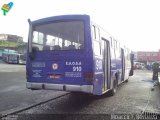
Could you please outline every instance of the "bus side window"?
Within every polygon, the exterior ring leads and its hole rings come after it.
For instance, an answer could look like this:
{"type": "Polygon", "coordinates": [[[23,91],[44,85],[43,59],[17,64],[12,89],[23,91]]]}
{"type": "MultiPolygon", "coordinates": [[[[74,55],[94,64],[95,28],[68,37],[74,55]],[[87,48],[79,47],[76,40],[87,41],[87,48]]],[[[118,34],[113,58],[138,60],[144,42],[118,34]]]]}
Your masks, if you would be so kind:
{"type": "Polygon", "coordinates": [[[92,27],[92,37],[95,41],[96,37],[96,30],[94,24],[92,27]]]}
{"type": "Polygon", "coordinates": [[[115,39],[114,43],[115,41],[115,48],[117,48],[117,41],[115,39]]]}
{"type": "Polygon", "coordinates": [[[93,39],[99,41],[100,40],[100,36],[99,32],[100,32],[99,28],[93,25],[92,28],[92,35],[93,39]]]}
{"type": "Polygon", "coordinates": [[[99,32],[100,32],[98,27],[96,27],[96,40],[100,41],[98,40],[100,40],[100,36],[99,32]]]}
{"type": "Polygon", "coordinates": [[[112,48],[113,46],[113,44],[112,37],[110,37],[110,42],[111,40],[110,44],[112,48]]]}
{"type": "Polygon", "coordinates": [[[93,41],[94,46],[93,50],[94,49],[95,56],[96,55],[100,56],[100,46],[98,41],[93,41]]]}
{"type": "Polygon", "coordinates": [[[100,39],[99,29],[95,26],[93,24],[92,29],[92,33],[93,43],[93,47],[95,55],[100,56],[101,54],[100,44],[100,40],[99,37],[100,39]]]}

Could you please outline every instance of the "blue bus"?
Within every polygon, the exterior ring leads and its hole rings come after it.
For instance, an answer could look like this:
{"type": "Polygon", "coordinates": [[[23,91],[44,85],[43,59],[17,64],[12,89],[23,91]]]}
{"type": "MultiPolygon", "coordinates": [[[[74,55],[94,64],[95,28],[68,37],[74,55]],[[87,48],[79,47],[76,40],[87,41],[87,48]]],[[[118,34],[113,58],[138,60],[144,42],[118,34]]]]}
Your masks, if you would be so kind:
{"type": "Polygon", "coordinates": [[[4,52],[2,54],[2,60],[7,63],[16,64],[26,64],[26,55],[24,54],[20,54],[16,52],[14,53],[10,53],[12,52],[8,53],[4,52]]]}
{"type": "Polygon", "coordinates": [[[17,63],[18,62],[18,58],[16,54],[17,53],[2,53],[2,60],[7,63],[17,63]]]}
{"type": "Polygon", "coordinates": [[[60,16],[55,16],[41,19],[34,21],[28,20],[29,24],[28,50],[26,68],[26,74],[27,80],[26,85],[28,89],[37,90],[43,89],[46,90],[55,90],[77,92],[82,92],[91,94],[96,95],[101,95],[109,91],[110,91],[113,96],[116,92],[118,85],[126,80],[128,80],[129,76],[133,75],[133,70],[132,63],[133,57],[130,56],[131,52],[128,48],[124,47],[116,40],[109,34],[104,31],[100,26],[91,21],[90,15],[62,15],[60,16]]]}

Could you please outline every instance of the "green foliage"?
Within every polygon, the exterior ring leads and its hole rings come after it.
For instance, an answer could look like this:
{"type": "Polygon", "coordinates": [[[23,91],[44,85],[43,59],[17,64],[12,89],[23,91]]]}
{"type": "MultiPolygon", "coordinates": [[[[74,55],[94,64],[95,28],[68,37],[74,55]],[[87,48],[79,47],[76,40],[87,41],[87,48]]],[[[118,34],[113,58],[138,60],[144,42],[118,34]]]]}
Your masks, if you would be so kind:
{"type": "Polygon", "coordinates": [[[18,43],[7,41],[0,41],[0,47],[18,47],[19,45],[23,45],[23,43],[18,43]]]}

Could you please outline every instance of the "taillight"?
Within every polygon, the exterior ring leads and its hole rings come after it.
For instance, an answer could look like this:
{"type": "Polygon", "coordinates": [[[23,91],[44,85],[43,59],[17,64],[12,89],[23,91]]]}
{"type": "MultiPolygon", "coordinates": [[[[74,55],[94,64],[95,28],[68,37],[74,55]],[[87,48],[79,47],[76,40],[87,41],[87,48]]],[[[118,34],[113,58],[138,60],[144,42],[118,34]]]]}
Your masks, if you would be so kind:
{"type": "Polygon", "coordinates": [[[84,75],[85,80],[88,81],[93,81],[94,76],[93,72],[86,72],[84,75]]]}

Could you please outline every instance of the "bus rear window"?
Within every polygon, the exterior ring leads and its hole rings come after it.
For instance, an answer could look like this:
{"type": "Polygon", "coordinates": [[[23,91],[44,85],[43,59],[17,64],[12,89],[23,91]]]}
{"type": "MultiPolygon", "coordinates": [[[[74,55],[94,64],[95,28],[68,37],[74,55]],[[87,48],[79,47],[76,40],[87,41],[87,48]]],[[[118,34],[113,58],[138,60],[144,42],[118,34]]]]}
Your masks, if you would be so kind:
{"type": "Polygon", "coordinates": [[[46,50],[74,50],[83,49],[84,47],[84,22],[82,21],[68,21],[64,22],[58,22],[48,23],[40,25],[34,26],[33,29],[32,48],[33,47],[37,50],[41,51],[46,50]]]}

